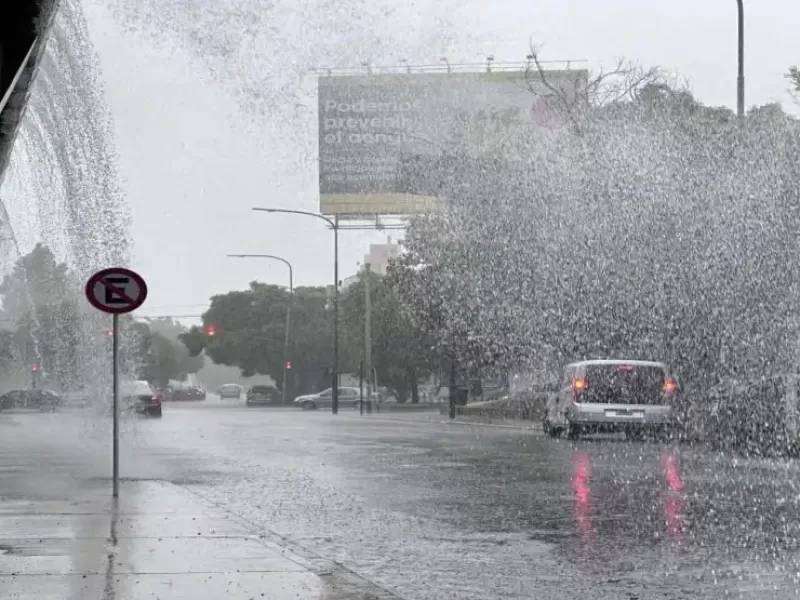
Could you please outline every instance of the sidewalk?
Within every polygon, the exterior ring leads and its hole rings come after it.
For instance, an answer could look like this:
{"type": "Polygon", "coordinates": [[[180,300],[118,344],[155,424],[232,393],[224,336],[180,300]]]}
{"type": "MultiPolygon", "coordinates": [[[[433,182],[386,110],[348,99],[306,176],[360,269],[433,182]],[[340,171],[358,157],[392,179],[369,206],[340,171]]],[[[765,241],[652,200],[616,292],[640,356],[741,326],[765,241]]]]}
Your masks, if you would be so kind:
{"type": "Polygon", "coordinates": [[[349,572],[343,572],[330,562],[311,556],[303,558],[266,534],[254,534],[245,523],[181,487],[161,481],[122,481],[118,502],[112,501],[110,481],[88,481],[81,493],[64,501],[51,500],[35,501],[0,498],[0,598],[40,600],[185,600],[252,599],[285,600],[351,600],[391,598],[349,572]]]}
{"type": "Polygon", "coordinates": [[[252,534],[222,511],[203,505],[189,493],[171,484],[148,481],[122,483],[116,510],[107,482],[97,482],[80,497],[64,501],[29,502],[23,500],[0,502],[0,598],[47,599],[138,598],[185,599],[248,598],[300,599],[323,598],[321,580],[302,559],[252,534]]]}

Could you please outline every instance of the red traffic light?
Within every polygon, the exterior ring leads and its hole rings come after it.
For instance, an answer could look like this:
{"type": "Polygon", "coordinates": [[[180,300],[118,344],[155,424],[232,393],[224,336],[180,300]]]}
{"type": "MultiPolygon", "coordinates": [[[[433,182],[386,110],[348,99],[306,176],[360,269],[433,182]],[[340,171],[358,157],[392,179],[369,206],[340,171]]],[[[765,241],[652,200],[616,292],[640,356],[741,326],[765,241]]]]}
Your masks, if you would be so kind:
{"type": "Polygon", "coordinates": [[[39,370],[40,366],[39,362],[33,362],[31,366],[32,371],[34,371],[34,372],[39,370]]]}
{"type": "Polygon", "coordinates": [[[285,367],[286,369],[290,369],[292,368],[292,364],[291,361],[285,361],[285,367]]]}
{"type": "Polygon", "coordinates": [[[216,326],[214,325],[207,325],[205,328],[206,335],[210,337],[211,337],[215,336],[216,332],[216,326]]]}

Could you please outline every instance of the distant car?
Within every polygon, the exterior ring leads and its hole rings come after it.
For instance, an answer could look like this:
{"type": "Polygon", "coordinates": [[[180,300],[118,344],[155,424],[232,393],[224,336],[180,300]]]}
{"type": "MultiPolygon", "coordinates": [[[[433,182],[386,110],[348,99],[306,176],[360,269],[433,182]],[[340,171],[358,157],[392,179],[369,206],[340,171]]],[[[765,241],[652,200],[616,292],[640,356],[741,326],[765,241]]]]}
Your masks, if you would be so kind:
{"type": "Polygon", "coordinates": [[[174,390],[171,384],[163,387],[153,387],[156,393],[161,396],[162,402],[168,401],[172,400],[172,395],[174,390]]]}
{"type": "Polygon", "coordinates": [[[267,405],[273,405],[281,403],[281,393],[275,386],[267,385],[254,385],[248,391],[246,397],[246,406],[267,405]]]}
{"type": "Polygon", "coordinates": [[[160,418],[162,415],[162,400],[160,396],[147,381],[136,381],[132,382],[125,382],[120,385],[120,409],[127,410],[137,413],[160,418]]]}
{"type": "Polygon", "coordinates": [[[230,398],[235,399],[240,399],[242,394],[242,386],[235,384],[224,384],[218,388],[217,395],[222,399],[230,398]]]}
{"type": "MultiPolygon", "coordinates": [[[[294,401],[294,405],[300,407],[304,410],[311,410],[322,407],[328,407],[332,406],[332,388],[328,388],[317,393],[298,396],[294,401]]],[[[360,398],[360,392],[358,388],[346,387],[338,387],[339,395],[339,407],[351,407],[358,406],[360,398]]]]}
{"type": "Polygon", "coordinates": [[[629,439],[638,439],[648,432],[672,432],[674,421],[672,411],[679,392],[676,381],[665,364],[660,362],[633,360],[587,360],[567,365],[564,371],[560,390],[549,399],[543,422],[543,428],[546,434],[557,438],[564,430],[572,440],[585,433],[606,432],[624,432],[629,439]]]}
{"type": "Polygon", "coordinates": [[[188,387],[174,388],[171,394],[171,399],[175,401],[206,400],[206,391],[196,386],[190,386],[188,387]]]}
{"type": "Polygon", "coordinates": [[[5,410],[15,408],[29,409],[38,410],[42,412],[54,412],[57,408],[63,404],[63,400],[60,396],[53,392],[48,390],[34,389],[26,389],[24,390],[12,390],[0,396],[0,410],[5,410]]]}

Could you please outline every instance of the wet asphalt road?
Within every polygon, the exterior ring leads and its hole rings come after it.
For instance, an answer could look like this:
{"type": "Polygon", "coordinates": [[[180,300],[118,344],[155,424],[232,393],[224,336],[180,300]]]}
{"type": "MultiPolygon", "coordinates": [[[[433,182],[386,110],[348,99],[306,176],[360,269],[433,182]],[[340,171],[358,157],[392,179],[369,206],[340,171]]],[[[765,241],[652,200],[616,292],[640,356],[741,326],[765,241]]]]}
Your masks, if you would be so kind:
{"type": "MultiPolygon", "coordinates": [[[[798,462],[775,460],[741,460],[696,448],[650,443],[628,443],[611,437],[573,442],[548,440],[537,432],[444,423],[432,415],[360,417],[347,409],[334,418],[328,413],[245,407],[239,402],[210,399],[205,402],[166,405],[163,420],[135,420],[123,424],[122,474],[129,478],[170,480],[320,556],[333,560],[404,599],[565,599],[794,598],[800,595],[800,503],[798,462]]],[[[1,414],[29,432],[32,462],[53,464],[50,493],[68,494],[77,477],[104,477],[109,474],[108,426],[75,415],[32,414],[1,414]]]]}

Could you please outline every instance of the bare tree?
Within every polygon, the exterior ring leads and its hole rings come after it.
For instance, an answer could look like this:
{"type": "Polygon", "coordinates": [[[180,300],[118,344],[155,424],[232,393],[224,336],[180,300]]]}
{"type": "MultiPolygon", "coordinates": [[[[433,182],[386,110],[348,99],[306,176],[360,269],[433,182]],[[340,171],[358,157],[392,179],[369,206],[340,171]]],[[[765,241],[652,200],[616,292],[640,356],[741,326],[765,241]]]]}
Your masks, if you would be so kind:
{"type": "Polygon", "coordinates": [[[545,95],[550,96],[573,124],[578,124],[578,117],[591,107],[601,107],[616,103],[635,100],[642,89],[655,84],[680,89],[687,88],[685,82],[677,81],[670,77],[659,67],[645,68],[635,62],[619,58],[612,69],[602,69],[598,72],[587,76],[585,71],[575,71],[575,77],[569,79],[569,88],[558,84],[554,81],[551,73],[545,67],[540,57],[541,48],[530,42],[529,65],[526,69],[526,75],[530,79],[529,88],[532,93],[542,95],[540,84],[546,89],[545,95]]]}

